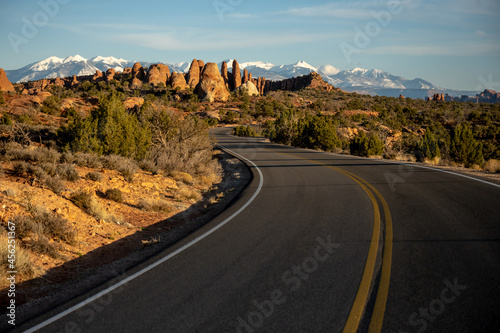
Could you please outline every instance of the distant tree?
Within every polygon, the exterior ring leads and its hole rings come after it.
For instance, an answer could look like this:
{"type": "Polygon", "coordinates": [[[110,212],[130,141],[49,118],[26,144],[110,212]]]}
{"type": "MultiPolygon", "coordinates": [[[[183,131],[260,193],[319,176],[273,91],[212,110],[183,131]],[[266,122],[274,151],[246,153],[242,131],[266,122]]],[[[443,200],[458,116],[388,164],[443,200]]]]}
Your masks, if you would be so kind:
{"type": "Polygon", "coordinates": [[[440,148],[439,147],[438,142],[433,134],[429,128],[423,137],[418,144],[417,148],[418,150],[418,156],[421,159],[427,158],[427,159],[431,160],[437,157],[441,156],[440,148]]]}
{"type": "Polygon", "coordinates": [[[127,112],[124,107],[122,101],[112,94],[110,97],[101,97],[98,108],[91,111],[90,115],[82,119],[76,114],[66,128],[65,126],[58,131],[58,137],[61,145],[66,147],[74,151],[93,152],[100,154],[113,154],[127,157],[142,158],[146,155],[151,139],[151,134],[148,126],[139,122],[136,116],[127,112]]]}
{"type": "Polygon", "coordinates": [[[337,136],[337,129],[333,122],[322,116],[310,116],[301,120],[298,125],[300,131],[294,139],[293,144],[300,147],[315,149],[319,149],[327,151],[331,151],[335,148],[341,146],[341,143],[337,136]]]}
{"type": "Polygon", "coordinates": [[[474,138],[472,132],[468,123],[464,122],[456,126],[453,131],[452,136],[450,150],[450,155],[456,162],[464,164],[467,168],[475,164],[482,165],[483,161],[482,148],[482,144],[477,142],[474,138]]]}
{"type": "Polygon", "coordinates": [[[358,135],[357,134],[351,142],[350,145],[351,154],[355,155],[364,156],[368,156],[381,155],[383,152],[385,147],[383,141],[376,135],[372,132],[368,137],[362,130],[358,135]]]}

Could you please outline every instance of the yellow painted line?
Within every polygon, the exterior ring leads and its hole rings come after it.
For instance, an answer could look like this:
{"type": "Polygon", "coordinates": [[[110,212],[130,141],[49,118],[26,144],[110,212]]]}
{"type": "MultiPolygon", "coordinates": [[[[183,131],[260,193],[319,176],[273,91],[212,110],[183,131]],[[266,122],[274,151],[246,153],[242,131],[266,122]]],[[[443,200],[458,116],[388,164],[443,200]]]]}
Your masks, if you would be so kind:
{"type": "Polygon", "coordinates": [[[368,189],[369,184],[361,178],[342,169],[320,162],[314,160],[306,159],[293,155],[285,153],[279,153],[281,154],[300,159],[305,160],[327,167],[345,175],[355,181],[367,194],[371,200],[374,212],[374,222],[371,240],[369,249],[361,281],[357,292],[349,315],[343,331],[345,333],[353,333],[357,332],[369,295],[370,288],[373,278],[380,236],[381,227],[380,212],[379,206],[375,197],[372,192],[368,189]]]}
{"type": "Polygon", "coordinates": [[[378,197],[383,207],[385,219],[385,224],[384,243],[382,261],[381,275],[374,307],[369,326],[368,333],[379,333],[382,329],[388,295],[392,262],[393,240],[393,232],[392,219],[389,207],[385,199],[378,190],[365,180],[358,176],[340,168],[336,167],[320,162],[314,160],[306,159],[290,154],[284,153],[279,154],[287,155],[299,159],[306,160],[327,167],[343,174],[354,180],[369,196],[373,206],[374,212],[374,224],[371,242],[362,278],[352,307],[343,331],[343,333],[357,332],[368,298],[370,286],[373,277],[381,227],[380,222],[380,209],[376,199],[373,193],[378,197]]]}

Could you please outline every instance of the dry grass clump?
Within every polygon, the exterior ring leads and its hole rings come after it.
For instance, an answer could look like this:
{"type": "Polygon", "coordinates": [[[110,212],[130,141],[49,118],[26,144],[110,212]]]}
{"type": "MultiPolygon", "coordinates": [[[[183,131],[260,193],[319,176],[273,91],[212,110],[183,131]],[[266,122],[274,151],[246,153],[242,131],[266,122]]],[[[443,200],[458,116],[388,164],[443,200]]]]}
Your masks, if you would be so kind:
{"type": "Polygon", "coordinates": [[[485,170],[492,173],[500,173],[500,161],[499,161],[495,159],[491,159],[487,161],[486,161],[484,165],[484,170],[485,170]]]}
{"type": "Polygon", "coordinates": [[[140,199],[138,203],[137,202],[137,207],[142,210],[148,212],[156,212],[169,213],[175,210],[175,208],[173,204],[167,201],[159,199],[140,199]]]}
{"type": "Polygon", "coordinates": [[[113,215],[106,211],[99,203],[93,194],[83,190],[73,192],[69,198],[75,205],[83,210],[88,214],[99,220],[103,220],[107,222],[113,222],[111,223],[121,224],[122,222],[120,218],[113,215]]]}
{"type": "MultiPolygon", "coordinates": [[[[36,266],[34,264],[28,252],[18,244],[20,243],[16,241],[15,244],[16,253],[16,257],[15,268],[18,273],[19,278],[20,277],[29,279],[41,275],[42,271],[36,266]]],[[[9,268],[8,256],[9,256],[8,238],[5,232],[0,232],[0,274],[2,277],[6,277],[7,271],[13,270],[9,268]]],[[[6,285],[7,281],[3,278],[0,284],[2,286],[6,285]]]]}
{"type": "Polygon", "coordinates": [[[56,174],[62,179],[74,182],[78,180],[80,178],[78,172],[73,164],[58,164],[56,168],[56,174]]]}
{"type": "Polygon", "coordinates": [[[191,185],[194,183],[194,179],[193,178],[189,173],[176,171],[173,171],[169,174],[174,180],[183,182],[184,184],[191,185]]]}
{"type": "MultiPolygon", "coordinates": [[[[43,208],[35,206],[28,205],[28,210],[31,215],[19,215],[12,217],[11,222],[16,226],[16,237],[22,241],[22,247],[38,254],[45,254],[56,259],[62,259],[65,257],[60,254],[60,245],[56,242],[59,240],[71,245],[76,245],[77,234],[75,229],[70,225],[68,221],[59,215],[50,212],[43,208]]],[[[18,249],[22,248],[18,244],[18,249]]]]}
{"type": "Polygon", "coordinates": [[[66,190],[66,188],[62,181],[56,177],[52,177],[50,176],[46,178],[44,183],[47,188],[54,192],[54,193],[59,195],[60,194],[64,191],[66,190]]]}
{"type": "Polygon", "coordinates": [[[105,193],[105,198],[116,202],[121,203],[123,202],[123,195],[120,189],[108,189],[105,193]]]}
{"type": "Polygon", "coordinates": [[[202,196],[200,193],[194,190],[184,187],[185,188],[180,188],[174,196],[175,200],[182,201],[196,201],[201,200],[202,196]]]}
{"type": "Polygon", "coordinates": [[[138,169],[138,167],[134,160],[133,160],[116,155],[109,155],[102,158],[102,162],[104,167],[111,170],[115,170],[119,172],[124,177],[127,182],[132,182],[135,175],[138,169]]]}
{"type": "Polygon", "coordinates": [[[85,176],[85,179],[93,181],[101,181],[103,177],[101,173],[93,171],[92,172],[88,172],[85,176]]]}

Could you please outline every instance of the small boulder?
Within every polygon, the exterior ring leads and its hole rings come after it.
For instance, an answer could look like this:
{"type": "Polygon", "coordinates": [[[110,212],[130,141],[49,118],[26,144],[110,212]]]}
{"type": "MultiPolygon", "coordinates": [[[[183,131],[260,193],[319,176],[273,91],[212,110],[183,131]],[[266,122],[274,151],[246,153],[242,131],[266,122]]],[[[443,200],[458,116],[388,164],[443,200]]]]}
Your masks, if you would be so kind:
{"type": "Polygon", "coordinates": [[[244,90],[250,96],[258,96],[260,95],[259,91],[253,82],[249,81],[247,81],[234,90],[235,92],[239,92],[244,90]]]}

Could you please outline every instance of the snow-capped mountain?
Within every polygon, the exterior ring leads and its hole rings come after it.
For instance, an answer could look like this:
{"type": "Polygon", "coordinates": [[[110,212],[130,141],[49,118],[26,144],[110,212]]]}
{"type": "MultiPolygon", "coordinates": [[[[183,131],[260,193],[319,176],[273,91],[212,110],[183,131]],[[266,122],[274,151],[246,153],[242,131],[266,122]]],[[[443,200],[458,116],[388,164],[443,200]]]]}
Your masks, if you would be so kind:
{"type": "Polygon", "coordinates": [[[6,71],[9,78],[12,82],[22,82],[49,78],[62,77],[66,77],[74,75],[81,76],[95,74],[96,70],[105,71],[111,67],[118,71],[123,71],[124,67],[132,66],[134,63],[127,60],[110,57],[104,57],[98,56],[90,59],[86,59],[78,55],[65,58],[60,58],[53,56],[39,62],[31,64],[16,70],[6,71]]]}
{"type": "MultiPolygon", "coordinates": [[[[478,92],[449,90],[438,87],[427,81],[417,78],[411,80],[376,69],[369,69],[355,68],[351,70],[341,70],[331,65],[326,65],[315,67],[302,60],[294,64],[286,65],[275,65],[271,63],[261,61],[245,62],[239,64],[241,70],[247,69],[254,78],[261,77],[276,81],[308,74],[312,72],[319,72],[325,80],[334,86],[348,91],[374,95],[395,96],[403,95],[414,98],[424,98],[437,92],[447,93],[453,96],[469,95],[473,96],[478,92]]],[[[65,58],[51,57],[36,63],[31,64],[19,69],[6,71],[8,78],[13,82],[21,82],[49,78],[88,75],[92,75],[98,70],[104,72],[110,68],[121,71],[126,67],[132,67],[135,62],[119,58],[98,56],[88,59],[76,55],[65,58]]],[[[191,61],[172,64],[164,63],[169,66],[170,70],[184,73],[188,72],[191,61]]],[[[233,59],[227,59],[228,71],[232,70],[233,59]]],[[[143,66],[148,67],[151,63],[140,61],[143,66]]]]}
{"type": "Polygon", "coordinates": [[[429,82],[419,78],[409,80],[400,76],[396,76],[380,70],[374,69],[369,70],[360,68],[355,68],[352,70],[345,70],[341,71],[336,74],[328,76],[325,79],[335,86],[341,87],[375,87],[380,88],[403,89],[442,89],[429,82]]]}

